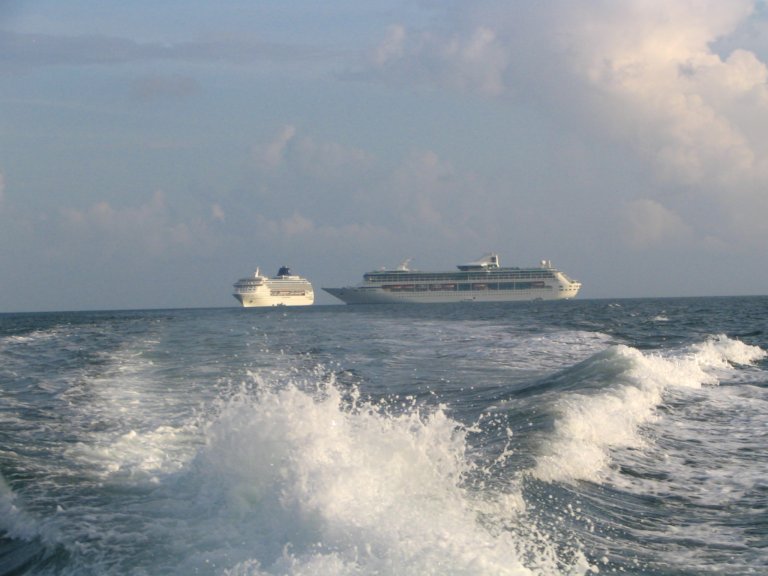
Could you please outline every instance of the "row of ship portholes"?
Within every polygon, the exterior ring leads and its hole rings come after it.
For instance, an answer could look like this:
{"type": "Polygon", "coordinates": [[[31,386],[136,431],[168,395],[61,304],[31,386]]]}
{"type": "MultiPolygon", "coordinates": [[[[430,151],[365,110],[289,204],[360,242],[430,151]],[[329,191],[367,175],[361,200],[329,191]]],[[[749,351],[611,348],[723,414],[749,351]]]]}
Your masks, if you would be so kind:
{"type": "Polygon", "coordinates": [[[473,283],[451,284],[406,284],[386,285],[382,286],[383,290],[391,292],[415,292],[440,291],[444,292],[463,291],[506,290],[537,290],[551,288],[542,281],[535,282],[495,283],[473,283]]]}

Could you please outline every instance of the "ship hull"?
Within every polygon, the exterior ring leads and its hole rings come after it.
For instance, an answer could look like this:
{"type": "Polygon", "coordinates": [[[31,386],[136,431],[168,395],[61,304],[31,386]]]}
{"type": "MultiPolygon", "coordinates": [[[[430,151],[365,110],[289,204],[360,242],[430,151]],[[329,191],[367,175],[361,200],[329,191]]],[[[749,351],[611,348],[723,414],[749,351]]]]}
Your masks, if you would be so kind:
{"type": "Polygon", "coordinates": [[[269,294],[265,295],[243,294],[234,294],[233,296],[240,302],[241,306],[246,308],[255,307],[292,306],[305,306],[312,305],[314,301],[314,294],[302,295],[274,296],[269,294]]]}
{"type": "Polygon", "coordinates": [[[578,294],[578,288],[561,289],[557,287],[542,288],[527,290],[503,290],[429,291],[399,292],[386,291],[377,287],[346,287],[342,288],[323,288],[323,290],[347,304],[361,304],[426,303],[430,304],[466,302],[501,302],[573,299],[578,294]]]}

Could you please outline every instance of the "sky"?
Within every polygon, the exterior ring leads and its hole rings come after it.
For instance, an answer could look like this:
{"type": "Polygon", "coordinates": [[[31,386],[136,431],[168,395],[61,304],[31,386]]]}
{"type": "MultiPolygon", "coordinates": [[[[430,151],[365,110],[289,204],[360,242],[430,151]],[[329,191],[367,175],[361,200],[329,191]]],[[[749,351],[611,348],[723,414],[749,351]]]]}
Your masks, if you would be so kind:
{"type": "Polygon", "coordinates": [[[231,283],[259,268],[273,275],[283,263],[313,282],[319,304],[339,303],[319,288],[357,284],[365,271],[395,266],[408,257],[417,270],[448,270],[493,251],[505,266],[531,266],[545,259],[584,284],[579,299],[768,294],[768,8],[763,0],[473,0],[259,0],[179,0],[119,2],[88,0],[0,0],[0,312],[236,306],[231,283]]]}

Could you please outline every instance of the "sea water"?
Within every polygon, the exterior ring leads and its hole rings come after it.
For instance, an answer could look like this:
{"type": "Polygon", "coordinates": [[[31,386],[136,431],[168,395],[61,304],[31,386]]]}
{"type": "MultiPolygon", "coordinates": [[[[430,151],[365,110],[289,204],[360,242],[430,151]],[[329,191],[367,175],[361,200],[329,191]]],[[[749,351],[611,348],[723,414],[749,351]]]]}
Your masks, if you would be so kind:
{"type": "Polygon", "coordinates": [[[765,574],[768,556],[768,297],[543,302],[499,304],[327,306],[292,308],[0,314],[0,574],[127,575],[388,575],[765,574]]]}

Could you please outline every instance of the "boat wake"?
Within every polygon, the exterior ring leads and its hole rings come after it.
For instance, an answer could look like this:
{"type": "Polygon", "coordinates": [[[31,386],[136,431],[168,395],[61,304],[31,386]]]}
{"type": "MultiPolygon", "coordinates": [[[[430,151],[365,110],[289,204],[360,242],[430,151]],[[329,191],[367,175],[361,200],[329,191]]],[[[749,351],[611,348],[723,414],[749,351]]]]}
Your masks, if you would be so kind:
{"type": "Polygon", "coordinates": [[[478,493],[465,486],[464,479],[473,466],[466,452],[466,430],[439,409],[425,413],[415,407],[398,413],[354,399],[350,404],[334,384],[307,391],[294,384],[277,390],[261,385],[254,396],[247,392],[235,395],[206,433],[208,444],[196,463],[207,471],[204,493],[221,495],[214,508],[223,525],[242,523],[236,532],[253,539],[245,548],[260,552],[240,560],[230,574],[555,574],[583,572],[587,565],[578,550],[563,554],[541,534],[523,530],[521,520],[526,510],[519,492],[478,493]]]}
{"type": "Polygon", "coordinates": [[[643,425],[659,418],[658,408],[663,404],[666,395],[680,389],[699,389],[737,376],[739,366],[746,366],[767,356],[764,350],[718,335],[705,342],[663,355],[658,353],[648,354],[624,345],[614,346],[592,357],[568,372],[569,377],[581,390],[566,394],[556,400],[554,430],[544,442],[533,475],[541,480],[571,482],[581,480],[602,481],[610,471],[611,451],[619,449],[639,449],[645,447],[647,436],[643,434],[643,425]]]}
{"type": "MultiPolygon", "coordinates": [[[[160,332],[120,338],[121,346],[99,347],[87,365],[48,379],[48,358],[36,394],[38,412],[27,411],[31,386],[7,394],[2,433],[11,429],[20,441],[0,452],[5,477],[0,477],[0,572],[69,575],[157,574],[274,575],[574,575],[638,567],[651,573],[682,565],[701,573],[761,565],[759,535],[733,531],[725,519],[763,512],[768,462],[765,455],[764,350],[720,335],[692,345],[654,352],[617,344],[607,334],[578,331],[500,331],[495,323],[397,323],[410,335],[389,328],[380,331],[388,337],[349,352],[275,350],[257,336],[243,347],[225,371],[215,368],[224,348],[197,347],[197,364],[180,351],[166,365],[160,332]],[[451,357],[450,375],[435,363],[451,357]],[[697,522],[685,520],[693,508],[697,522]]],[[[5,369],[20,369],[38,350],[8,342],[5,369]]],[[[80,354],[66,336],[66,353],[80,354]]]]}

